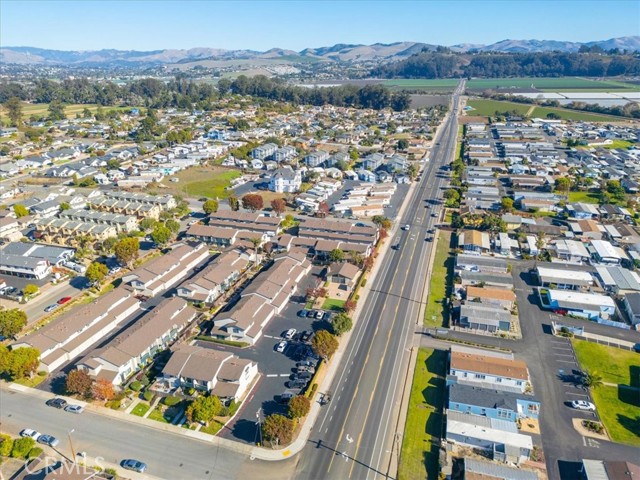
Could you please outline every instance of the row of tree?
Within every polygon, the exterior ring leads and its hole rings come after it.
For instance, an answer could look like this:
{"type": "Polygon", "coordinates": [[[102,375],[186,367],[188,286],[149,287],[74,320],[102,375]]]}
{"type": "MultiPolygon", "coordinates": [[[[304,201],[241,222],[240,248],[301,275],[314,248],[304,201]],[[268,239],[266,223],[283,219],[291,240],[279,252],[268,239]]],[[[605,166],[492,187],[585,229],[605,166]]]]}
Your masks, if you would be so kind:
{"type": "Polygon", "coordinates": [[[262,75],[251,77],[242,75],[232,82],[226,79],[221,79],[216,86],[205,83],[197,83],[180,78],[166,83],[155,78],[145,78],[122,85],[106,82],[97,83],[84,78],[76,79],[67,79],[62,82],[56,82],[46,79],[38,79],[31,85],[12,82],[0,82],[0,103],[5,104],[10,98],[37,103],[50,103],[97,104],[102,106],[125,105],[136,106],[141,105],[152,108],[164,108],[173,107],[191,109],[195,105],[198,109],[209,110],[213,108],[212,102],[230,92],[242,95],[252,95],[273,100],[298,104],[349,106],[359,108],[371,108],[375,109],[392,108],[398,111],[406,110],[410,105],[409,95],[402,93],[394,93],[379,85],[369,85],[362,87],[351,85],[322,88],[307,88],[290,85],[281,80],[268,78],[262,75]]]}
{"type": "Polygon", "coordinates": [[[640,57],[634,54],[607,54],[587,52],[576,53],[562,52],[504,53],[489,52],[475,53],[460,53],[423,51],[403,60],[377,67],[372,72],[373,77],[391,78],[395,77],[406,78],[437,78],[474,77],[496,78],[509,77],[540,77],[585,76],[598,77],[628,75],[640,75],[640,57]]]}

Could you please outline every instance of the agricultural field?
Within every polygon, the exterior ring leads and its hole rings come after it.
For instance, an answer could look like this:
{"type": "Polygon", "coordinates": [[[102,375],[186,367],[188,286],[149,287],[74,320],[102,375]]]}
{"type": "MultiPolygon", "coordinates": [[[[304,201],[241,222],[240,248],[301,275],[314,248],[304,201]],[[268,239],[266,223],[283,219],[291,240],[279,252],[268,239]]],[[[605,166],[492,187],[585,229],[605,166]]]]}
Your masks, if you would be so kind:
{"type": "Polygon", "coordinates": [[[459,83],[459,79],[392,79],[384,81],[384,82],[381,84],[393,90],[418,90],[427,92],[431,91],[436,92],[452,92],[459,83]]]}
{"type": "Polygon", "coordinates": [[[232,191],[226,189],[232,180],[242,175],[238,170],[229,169],[221,167],[196,167],[184,170],[169,178],[166,178],[161,182],[164,187],[163,192],[171,193],[177,195],[195,198],[205,197],[223,199],[231,195],[232,191]],[[173,178],[177,178],[178,182],[169,181],[173,178]]]}
{"type": "Polygon", "coordinates": [[[549,78],[526,77],[524,78],[506,78],[484,79],[474,79],[467,81],[466,87],[469,89],[482,90],[500,88],[511,88],[526,89],[533,88],[544,91],[572,91],[593,92],[623,90],[636,91],[640,91],[640,86],[628,83],[612,80],[595,80],[578,77],[571,77],[549,78]]]}
{"type": "Polygon", "coordinates": [[[476,99],[467,101],[467,105],[474,109],[467,111],[467,114],[473,116],[494,116],[495,112],[516,111],[518,114],[532,118],[537,117],[544,118],[550,113],[556,114],[563,120],[600,122],[621,122],[630,120],[626,118],[561,108],[544,107],[528,104],[487,99],[476,99]]]}
{"type": "MultiPolygon", "coordinates": [[[[48,113],[48,108],[49,104],[44,103],[40,104],[23,103],[23,119],[28,120],[33,114],[37,117],[46,116],[48,113]]],[[[65,112],[68,118],[75,118],[77,113],[78,114],[82,115],[83,109],[88,108],[91,112],[95,112],[98,108],[98,104],[69,104],[65,106],[65,112]]],[[[105,111],[116,109],[114,110],[125,111],[129,110],[133,107],[111,106],[103,107],[105,111]]],[[[3,107],[0,111],[0,121],[6,121],[7,119],[6,111],[3,107]]]]}

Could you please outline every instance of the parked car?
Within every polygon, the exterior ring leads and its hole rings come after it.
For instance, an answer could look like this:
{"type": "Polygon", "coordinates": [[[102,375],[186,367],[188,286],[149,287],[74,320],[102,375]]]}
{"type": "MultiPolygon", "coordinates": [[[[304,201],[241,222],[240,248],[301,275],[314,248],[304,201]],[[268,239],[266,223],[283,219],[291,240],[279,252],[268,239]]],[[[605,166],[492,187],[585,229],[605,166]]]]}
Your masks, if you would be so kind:
{"type": "Polygon", "coordinates": [[[315,372],[315,368],[312,366],[298,366],[296,369],[297,373],[304,372],[316,373],[315,372]]]}
{"type": "Polygon", "coordinates": [[[298,311],[298,317],[302,318],[306,318],[308,313],[309,312],[305,309],[298,311]]]}
{"type": "Polygon", "coordinates": [[[276,351],[280,353],[283,353],[285,350],[287,346],[287,342],[285,341],[280,341],[276,346],[276,351]]]}
{"type": "Polygon", "coordinates": [[[82,413],[84,411],[84,407],[80,405],[69,405],[63,409],[67,412],[71,413],[78,414],[82,413]]]}
{"type": "Polygon", "coordinates": [[[311,372],[307,371],[304,371],[300,372],[294,373],[292,378],[295,380],[296,379],[302,379],[306,380],[310,379],[313,375],[311,372]]]}
{"type": "Polygon", "coordinates": [[[37,441],[37,440],[41,435],[40,433],[32,429],[23,429],[20,433],[21,438],[22,437],[31,438],[35,441],[37,441]]]}
{"type": "Polygon", "coordinates": [[[431,217],[435,217],[434,218],[438,216],[438,214],[434,212],[434,213],[431,214],[431,217]]]}
{"type": "Polygon", "coordinates": [[[52,304],[45,307],[44,311],[48,313],[54,310],[59,307],[59,304],[52,304]]]}
{"type": "Polygon", "coordinates": [[[593,403],[582,400],[575,400],[571,402],[571,405],[574,409],[590,411],[595,411],[596,409],[595,405],[593,403]]]}
{"type": "Polygon", "coordinates": [[[287,388],[303,388],[307,385],[307,381],[302,379],[297,379],[293,380],[289,380],[286,384],[287,388]]]}
{"type": "Polygon", "coordinates": [[[283,404],[288,404],[291,399],[295,396],[295,392],[293,392],[288,390],[279,395],[278,399],[278,403],[283,404]]]}
{"type": "Polygon", "coordinates": [[[59,440],[55,437],[51,435],[40,435],[37,440],[38,442],[43,444],[48,445],[54,448],[59,444],[59,440]]]}
{"type": "Polygon", "coordinates": [[[73,297],[68,296],[60,298],[57,302],[59,305],[63,305],[73,299],[71,298],[73,297]]]}
{"type": "Polygon", "coordinates": [[[303,361],[301,361],[296,363],[296,367],[314,367],[315,365],[315,363],[311,361],[307,360],[303,361]]]}
{"type": "Polygon", "coordinates": [[[46,405],[56,408],[61,409],[65,408],[68,404],[64,399],[60,398],[55,398],[48,400],[46,403],[46,405]]]}
{"type": "Polygon", "coordinates": [[[433,237],[429,236],[430,237],[426,237],[425,240],[425,241],[430,242],[434,241],[433,240],[433,237]]]}
{"type": "Polygon", "coordinates": [[[322,310],[318,310],[317,312],[316,310],[315,318],[318,319],[322,319],[324,316],[324,312],[322,310]]]}
{"type": "Polygon", "coordinates": [[[302,332],[300,339],[303,342],[309,342],[311,339],[314,333],[313,331],[308,330],[302,332]]]}
{"type": "Polygon", "coordinates": [[[292,340],[294,337],[297,331],[296,329],[292,328],[293,329],[288,329],[285,333],[284,331],[283,338],[284,338],[288,340],[292,340]]]}
{"type": "Polygon", "coordinates": [[[140,461],[133,459],[126,459],[121,462],[121,467],[125,469],[134,471],[140,473],[144,473],[147,468],[146,464],[140,461]]]}
{"type": "Polygon", "coordinates": [[[307,313],[307,318],[314,318],[315,316],[315,311],[313,310],[309,310],[307,313]]]}

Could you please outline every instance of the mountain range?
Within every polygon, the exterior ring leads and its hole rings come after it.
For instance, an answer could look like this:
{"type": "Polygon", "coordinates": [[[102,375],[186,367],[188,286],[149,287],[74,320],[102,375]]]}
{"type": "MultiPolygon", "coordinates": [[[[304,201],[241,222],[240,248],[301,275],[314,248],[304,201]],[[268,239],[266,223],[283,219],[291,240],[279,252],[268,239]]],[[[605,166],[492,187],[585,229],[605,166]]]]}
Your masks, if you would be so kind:
{"type": "MultiPolygon", "coordinates": [[[[95,66],[133,66],[181,64],[207,60],[228,60],[247,59],[278,60],[288,63],[315,61],[358,62],[371,61],[392,61],[406,58],[425,49],[436,50],[436,45],[417,42],[397,42],[389,44],[378,43],[370,45],[348,44],[337,44],[329,47],[307,48],[299,52],[285,49],[275,48],[266,51],[242,50],[228,50],[213,48],[169,49],[143,51],[106,49],[94,51],[68,51],[54,50],[32,47],[0,47],[0,63],[13,64],[95,66]]],[[[598,46],[605,50],[616,48],[631,51],[640,51],[640,36],[628,36],[584,43],[550,40],[503,40],[489,45],[471,44],[459,44],[448,47],[453,51],[458,52],[478,51],[522,53],[529,52],[554,51],[575,52],[582,46],[598,46]]]]}

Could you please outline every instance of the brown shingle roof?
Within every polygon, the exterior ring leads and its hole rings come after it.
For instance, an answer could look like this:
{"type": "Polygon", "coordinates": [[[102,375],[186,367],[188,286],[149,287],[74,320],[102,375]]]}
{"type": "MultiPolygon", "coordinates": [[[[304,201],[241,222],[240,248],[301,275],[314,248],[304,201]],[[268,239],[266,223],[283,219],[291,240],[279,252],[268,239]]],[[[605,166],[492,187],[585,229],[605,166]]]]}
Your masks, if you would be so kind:
{"type": "Polygon", "coordinates": [[[500,300],[509,301],[516,301],[516,296],[512,291],[505,289],[497,288],[483,287],[467,286],[467,298],[483,298],[500,300]]]}
{"type": "Polygon", "coordinates": [[[451,369],[475,372],[483,373],[524,380],[529,380],[528,370],[525,362],[518,360],[512,360],[452,351],[451,354],[451,369]]]}

